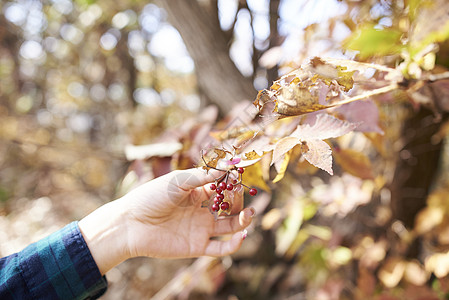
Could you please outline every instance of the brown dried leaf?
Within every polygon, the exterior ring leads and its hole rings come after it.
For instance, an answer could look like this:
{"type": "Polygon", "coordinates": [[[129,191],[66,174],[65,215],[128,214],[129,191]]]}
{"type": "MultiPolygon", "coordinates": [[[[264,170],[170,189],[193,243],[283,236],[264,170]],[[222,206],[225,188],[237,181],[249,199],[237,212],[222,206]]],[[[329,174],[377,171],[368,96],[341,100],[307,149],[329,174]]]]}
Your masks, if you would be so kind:
{"type": "Polygon", "coordinates": [[[212,158],[208,161],[206,160],[204,161],[205,165],[202,167],[203,169],[208,171],[209,170],[212,168],[216,168],[218,163],[220,159],[222,159],[226,157],[226,153],[233,154],[229,152],[230,151],[215,148],[217,149],[214,149],[214,154],[215,152],[216,156],[212,158]]]}
{"type": "Polygon", "coordinates": [[[319,104],[319,97],[316,95],[312,95],[310,91],[307,88],[294,85],[290,85],[289,87],[285,87],[282,89],[280,94],[277,98],[277,111],[280,115],[287,116],[294,116],[301,115],[307,113],[313,112],[324,109],[329,108],[329,106],[319,104]]]}
{"type": "Polygon", "coordinates": [[[249,160],[257,159],[262,157],[262,155],[257,154],[257,152],[253,150],[251,152],[245,153],[245,158],[249,160]]]}

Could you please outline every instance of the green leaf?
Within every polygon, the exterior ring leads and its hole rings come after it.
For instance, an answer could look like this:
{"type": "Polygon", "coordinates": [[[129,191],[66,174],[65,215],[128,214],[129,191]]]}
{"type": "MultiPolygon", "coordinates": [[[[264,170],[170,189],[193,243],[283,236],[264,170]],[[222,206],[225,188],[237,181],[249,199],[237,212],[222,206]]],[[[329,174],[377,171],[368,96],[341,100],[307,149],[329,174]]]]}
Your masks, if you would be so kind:
{"type": "Polygon", "coordinates": [[[403,33],[392,28],[376,29],[373,24],[367,24],[357,30],[349,37],[344,41],[343,46],[345,48],[351,50],[359,51],[360,58],[364,59],[373,56],[380,56],[400,53],[404,46],[401,42],[401,38],[403,33]]]}

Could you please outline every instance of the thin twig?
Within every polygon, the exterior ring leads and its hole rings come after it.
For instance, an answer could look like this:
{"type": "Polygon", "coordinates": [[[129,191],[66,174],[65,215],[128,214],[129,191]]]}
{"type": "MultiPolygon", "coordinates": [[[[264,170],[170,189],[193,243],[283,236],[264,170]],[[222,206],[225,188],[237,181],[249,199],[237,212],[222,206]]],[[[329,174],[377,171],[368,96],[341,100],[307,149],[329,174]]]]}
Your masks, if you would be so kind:
{"type": "Polygon", "coordinates": [[[449,71],[448,71],[446,72],[445,72],[437,74],[430,74],[427,76],[425,76],[424,80],[426,80],[430,82],[434,82],[440,80],[449,79],[449,71]]]}
{"type": "Polygon", "coordinates": [[[356,96],[348,98],[344,100],[334,104],[328,108],[338,106],[356,101],[368,98],[373,96],[382,94],[398,89],[398,83],[395,82],[387,86],[366,92],[356,96]]]}

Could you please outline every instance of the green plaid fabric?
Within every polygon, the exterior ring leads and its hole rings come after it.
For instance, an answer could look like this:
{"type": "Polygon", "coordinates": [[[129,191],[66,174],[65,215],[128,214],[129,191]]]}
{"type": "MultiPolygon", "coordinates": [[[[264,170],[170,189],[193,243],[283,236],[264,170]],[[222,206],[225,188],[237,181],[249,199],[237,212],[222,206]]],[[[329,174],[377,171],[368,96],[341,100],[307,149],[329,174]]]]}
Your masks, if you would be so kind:
{"type": "Polygon", "coordinates": [[[77,222],[73,222],[60,230],[41,240],[28,246],[22,251],[0,259],[0,299],[95,299],[101,296],[107,289],[106,277],[102,276],[80,232],[77,222]]]}

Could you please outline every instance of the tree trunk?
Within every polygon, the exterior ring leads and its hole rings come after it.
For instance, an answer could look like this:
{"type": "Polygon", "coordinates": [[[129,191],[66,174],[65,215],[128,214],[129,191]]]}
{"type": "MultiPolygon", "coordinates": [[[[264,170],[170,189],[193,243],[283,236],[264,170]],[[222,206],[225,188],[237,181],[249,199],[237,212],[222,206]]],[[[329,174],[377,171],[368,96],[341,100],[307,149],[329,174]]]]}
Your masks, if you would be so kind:
{"type": "MultiPolygon", "coordinates": [[[[279,13],[280,0],[271,0],[269,6],[270,15],[270,19],[269,23],[270,23],[269,49],[278,46],[283,42],[279,35],[278,27],[279,13]]],[[[267,74],[268,86],[271,86],[272,82],[279,78],[278,70],[278,66],[277,64],[271,68],[267,70],[267,74]]]]}
{"type": "MultiPolygon", "coordinates": [[[[419,112],[416,113],[405,122],[402,135],[405,140],[404,148],[401,150],[395,172],[392,189],[392,207],[394,218],[403,222],[406,227],[413,228],[415,218],[417,213],[426,206],[427,197],[437,174],[440,155],[442,148],[442,142],[436,143],[432,143],[432,137],[439,131],[442,124],[441,120],[437,121],[433,112],[428,109],[421,107],[419,112]]],[[[442,117],[443,121],[448,117],[444,114],[442,117]]]]}
{"type": "Polygon", "coordinates": [[[218,23],[208,11],[199,5],[198,1],[172,0],[158,1],[158,5],[167,11],[169,21],[179,32],[183,39],[187,49],[190,55],[194,61],[198,80],[198,85],[201,91],[210,101],[218,106],[222,112],[227,112],[231,110],[233,105],[242,100],[253,100],[257,94],[250,79],[243,76],[239,71],[229,56],[228,47],[225,36],[218,23]]]}

